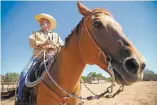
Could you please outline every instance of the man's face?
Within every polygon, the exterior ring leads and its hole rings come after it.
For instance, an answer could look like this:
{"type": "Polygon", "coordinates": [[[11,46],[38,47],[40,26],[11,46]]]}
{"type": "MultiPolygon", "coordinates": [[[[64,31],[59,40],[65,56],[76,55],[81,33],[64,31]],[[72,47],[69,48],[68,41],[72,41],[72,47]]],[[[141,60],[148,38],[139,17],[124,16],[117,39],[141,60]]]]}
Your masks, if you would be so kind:
{"type": "Polygon", "coordinates": [[[49,31],[50,29],[50,23],[47,19],[43,18],[42,18],[38,21],[40,22],[40,26],[43,31],[49,31]]]}

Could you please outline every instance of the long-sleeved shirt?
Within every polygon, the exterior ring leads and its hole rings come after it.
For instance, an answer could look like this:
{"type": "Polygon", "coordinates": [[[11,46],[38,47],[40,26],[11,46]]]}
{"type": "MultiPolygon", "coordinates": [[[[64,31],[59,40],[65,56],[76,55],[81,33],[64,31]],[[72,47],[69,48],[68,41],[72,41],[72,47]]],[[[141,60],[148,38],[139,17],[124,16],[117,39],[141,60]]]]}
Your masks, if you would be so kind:
{"type": "MultiPolygon", "coordinates": [[[[37,46],[40,44],[44,43],[47,39],[52,41],[52,44],[59,47],[59,46],[63,46],[64,44],[60,37],[59,37],[57,33],[53,32],[51,32],[51,31],[47,33],[47,35],[41,31],[35,31],[37,32],[33,32],[29,37],[29,44],[30,46],[33,50],[33,57],[35,57],[38,53],[44,49],[40,47],[37,46]]],[[[46,54],[53,53],[51,52],[56,53],[57,51],[57,49],[53,50],[52,49],[48,49],[46,52],[46,54]]],[[[41,59],[39,58],[43,57],[43,51],[41,54],[38,54],[40,55],[35,58],[41,59]]]]}

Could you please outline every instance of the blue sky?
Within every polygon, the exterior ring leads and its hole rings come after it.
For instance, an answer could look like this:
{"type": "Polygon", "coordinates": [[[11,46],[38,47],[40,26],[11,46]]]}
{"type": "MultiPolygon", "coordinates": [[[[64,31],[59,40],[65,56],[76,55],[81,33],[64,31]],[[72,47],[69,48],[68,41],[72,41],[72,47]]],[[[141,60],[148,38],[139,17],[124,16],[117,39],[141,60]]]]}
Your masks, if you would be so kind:
{"type": "MultiPolygon", "coordinates": [[[[82,17],[79,13],[77,7],[76,2],[74,1],[65,2],[61,1],[43,2],[35,2],[31,1],[23,2],[5,2],[3,1],[1,5],[1,26],[2,24],[1,30],[1,51],[2,49],[1,56],[1,61],[2,65],[1,66],[2,74],[5,74],[7,72],[20,72],[26,64],[32,55],[32,51],[28,43],[28,38],[30,34],[34,31],[36,31],[40,28],[37,22],[35,21],[34,16],[39,13],[46,13],[52,15],[57,21],[57,27],[54,31],[58,33],[61,37],[64,42],[65,38],[78,23],[82,17]]],[[[105,8],[111,12],[115,18],[122,26],[123,30],[126,35],[134,44],[137,48],[145,57],[147,66],[145,67],[157,72],[157,2],[125,2],[127,1],[119,2],[115,1],[109,2],[104,1],[98,2],[92,2],[82,1],[83,4],[90,8],[95,8],[100,7],[105,8]]],[[[87,75],[89,72],[94,71],[103,73],[106,75],[100,68],[94,65],[87,65],[82,75],[87,75]]]]}

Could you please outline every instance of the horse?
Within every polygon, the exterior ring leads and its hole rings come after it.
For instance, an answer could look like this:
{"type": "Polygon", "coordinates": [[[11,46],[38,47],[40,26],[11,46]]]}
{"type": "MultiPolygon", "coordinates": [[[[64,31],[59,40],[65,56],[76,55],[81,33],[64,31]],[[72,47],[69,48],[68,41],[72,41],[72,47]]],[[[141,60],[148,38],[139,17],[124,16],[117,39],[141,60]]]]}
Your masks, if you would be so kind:
{"type": "Polygon", "coordinates": [[[37,85],[38,86],[33,87],[36,96],[34,105],[66,105],[79,105],[80,99],[73,97],[69,97],[68,93],[73,94],[78,97],[81,96],[81,92],[80,83],[81,75],[86,65],[87,64],[92,65],[96,65],[111,75],[114,74],[116,83],[122,85],[127,86],[125,85],[130,85],[139,81],[143,78],[143,70],[146,66],[144,57],[142,55],[128,38],[124,34],[121,26],[114,18],[110,12],[103,8],[90,9],[78,1],[77,5],[79,12],[83,17],[81,21],[78,24],[68,36],[65,41],[65,44],[57,56],[53,65],[49,71],[50,77],[47,73],[42,82],[37,85]],[[113,67],[112,72],[108,69],[109,64],[113,67]],[[53,82],[50,76],[51,76],[56,83],[59,84],[60,88],[53,82]],[[63,89],[67,91],[65,93],[63,89]]]}

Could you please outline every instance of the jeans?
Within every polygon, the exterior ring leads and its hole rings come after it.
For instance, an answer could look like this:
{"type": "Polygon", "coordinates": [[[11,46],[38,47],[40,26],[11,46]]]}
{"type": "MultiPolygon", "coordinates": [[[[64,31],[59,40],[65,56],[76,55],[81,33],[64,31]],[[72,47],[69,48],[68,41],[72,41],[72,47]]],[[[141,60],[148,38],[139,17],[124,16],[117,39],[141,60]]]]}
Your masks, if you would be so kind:
{"type": "MultiPolygon", "coordinates": [[[[39,59],[35,58],[30,66],[30,67],[24,68],[24,70],[22,70],[21,74],[20,74],[18,86],[17,100],[20,100],[22,96],[23,90],[23,88],[25,84],[25,79],[28,72],[30,68],[33,67],[36,62],[38,62],[38,60],[39,59]]],[[[32,60],[32,59],[33,58],[29,59],[32,60]]]]}

